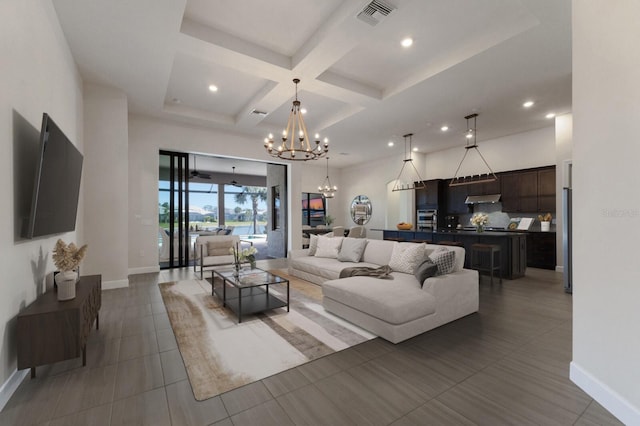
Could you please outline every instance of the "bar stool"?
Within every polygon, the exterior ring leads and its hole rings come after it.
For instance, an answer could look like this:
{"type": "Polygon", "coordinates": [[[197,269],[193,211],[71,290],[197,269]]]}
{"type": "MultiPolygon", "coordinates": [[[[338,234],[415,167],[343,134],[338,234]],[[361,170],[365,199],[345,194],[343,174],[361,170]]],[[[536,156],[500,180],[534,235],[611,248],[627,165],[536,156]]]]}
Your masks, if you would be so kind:
{"type": "Polygon", "coordinates": [[[490,276],[492,285],[493,285],[494,271],[498,272],[500,279],[500,283],[502,283],[501,260],[501,249],[499,245],[475,243],[471,247],[471,268],[475,270],[479,271],[479,281],[480,279],[480,272],[488,272],[490,276]]]}

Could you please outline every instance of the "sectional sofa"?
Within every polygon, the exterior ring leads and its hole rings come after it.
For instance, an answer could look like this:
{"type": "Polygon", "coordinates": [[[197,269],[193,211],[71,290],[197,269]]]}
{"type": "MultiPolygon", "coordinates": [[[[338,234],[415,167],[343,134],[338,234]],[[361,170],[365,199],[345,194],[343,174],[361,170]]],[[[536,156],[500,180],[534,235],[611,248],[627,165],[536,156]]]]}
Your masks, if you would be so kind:
{"type": "Polygon", "coordinates": [[[308,249],[292,250],[289,254],[289,274],[322,286],[324,309],[353,323],[393,343],[397,343],[477,311],[479,306],[478,271],[464,269],[465,249],[460,247],[413,243],[400,243],[391,241],[368,239],[357,239],[365,243],[361,254],[352,248],[355,244],[347,238],[327,243],[330,238],[318,237],[318,246],[314,248],[313,239],[308,249]],[[372,272],[384,265],[391,266],[390,278],[379,278],[372,276],[352,276],[340,278],[340,273],[346,268],[369,268],[372,272]],[[328,244],[334,250],[324,250],[328,244]],[[435,272],[432,264],[436,264],[435,272]]]}

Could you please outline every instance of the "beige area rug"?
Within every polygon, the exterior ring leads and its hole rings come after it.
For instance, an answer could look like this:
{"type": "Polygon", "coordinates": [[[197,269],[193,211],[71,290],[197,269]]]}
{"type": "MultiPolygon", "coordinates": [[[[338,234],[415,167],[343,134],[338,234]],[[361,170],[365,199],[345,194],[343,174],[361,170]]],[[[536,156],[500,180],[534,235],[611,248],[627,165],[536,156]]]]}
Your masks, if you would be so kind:
{"type": "MultiPolygon", "coordinates": [[[[290,313],[283,308],[243,317],[243,323],[237,324],[237,316],[222,305],[221,300],[211,295],[211,284],[205,280],[189,280],[159,284],[168,315],[185,365],[195,398],[200,401],[267,377],[337,351],[341,350],[376,337],[368,332],[325,311],[322,305],[322,295],[320,286],[289,276],[281,271],[271,271],[280,276],[290,280],[290,313]]],[[[271,286],[269,291],[286,299],[286,286],[271,286]]]]}

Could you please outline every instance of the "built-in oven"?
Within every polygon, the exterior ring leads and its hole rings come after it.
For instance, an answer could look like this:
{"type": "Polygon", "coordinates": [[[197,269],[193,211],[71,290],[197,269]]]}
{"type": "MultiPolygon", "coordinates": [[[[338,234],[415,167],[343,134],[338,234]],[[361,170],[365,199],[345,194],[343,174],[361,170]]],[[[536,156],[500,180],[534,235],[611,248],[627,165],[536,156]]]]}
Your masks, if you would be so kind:
{"type": "Polygon", "coordinates": [[[416,217],[416,228],[419,230],[428,230],[433,231],[437,229],[437,210],[433,209],[429,210],[427,208],[423,210],[417,210],[416,217]]]}

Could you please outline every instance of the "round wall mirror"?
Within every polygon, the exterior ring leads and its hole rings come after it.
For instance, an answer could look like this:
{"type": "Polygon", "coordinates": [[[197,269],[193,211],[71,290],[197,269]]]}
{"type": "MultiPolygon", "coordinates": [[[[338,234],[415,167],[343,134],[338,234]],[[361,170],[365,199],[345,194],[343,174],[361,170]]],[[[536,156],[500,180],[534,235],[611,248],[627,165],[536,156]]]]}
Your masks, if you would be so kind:
{"type": "Polygon", "coordinates": [[[351,204],[351,216],[353,221],[358,225],[363,225],[367,223],[371,218],[372,210],[371,202],[367,196],[363,195],[357,195],[353,200],[351,204]]]}

